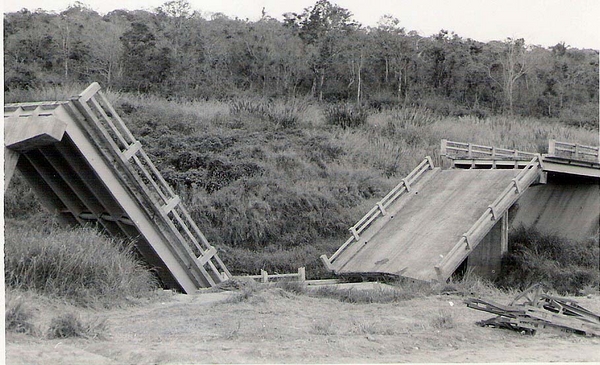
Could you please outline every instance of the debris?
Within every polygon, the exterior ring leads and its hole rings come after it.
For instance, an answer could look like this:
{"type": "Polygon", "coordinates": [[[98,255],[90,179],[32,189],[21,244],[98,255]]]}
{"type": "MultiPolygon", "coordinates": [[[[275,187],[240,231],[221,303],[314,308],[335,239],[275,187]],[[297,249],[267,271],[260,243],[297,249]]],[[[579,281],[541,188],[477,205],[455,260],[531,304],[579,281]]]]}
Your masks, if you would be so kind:
{"type": "Polygon", "coordinates": [[[565,298],[551,296],[544,293],[542,284],[535,284],[519,295],[508,306],[480,299],[472,298],[465,300],[467,307],[495,314],[498,316],[477,323],[477,325],[511,329],[524,334],[534,335],[538,329],[553,328],[558,330],[591,336],[600,336],[600,316],[578,305],[575,301],[565,298]]]}

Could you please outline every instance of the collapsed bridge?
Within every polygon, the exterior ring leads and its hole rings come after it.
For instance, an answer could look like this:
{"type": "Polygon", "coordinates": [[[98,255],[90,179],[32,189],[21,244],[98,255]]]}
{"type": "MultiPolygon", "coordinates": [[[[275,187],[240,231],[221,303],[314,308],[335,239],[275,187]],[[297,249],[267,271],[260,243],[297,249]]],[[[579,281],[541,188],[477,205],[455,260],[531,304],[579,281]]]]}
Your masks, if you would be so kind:
{"type": "Polygon", "coordinates": [[[82,93],[68,101],[14,103],[4,105],[5,159],[5,191],[16,169],[20,172],[46,208],[55,213],[62,222],[71,225],[97,224],[110,234],[132,239],[141,256],[157,274],[165,287],[190,293],[202,287],[210,287],[232,277],[229,271],[192,219],[179,198],[170,187],[104,95],[97,83],[93,83],[82,93]]]}
{"type": "Polygon", "coordinates": [[[502,254],[508,251],[508,227],[526,226],[574,240],[598,237],[600,217],[600,159],[597,147],[551,141],[546,155],[442,140],[441,153],[451,163],[447,170],[434,166],[429,156],[420,164],[361,219],[350,228],[351,236],[331,257],[321,256],[322,261],[328,269],[341,276],[379,277],[383,276],[404,277],[420,280],[445,282],[458,268],[465,265],[479,275],[492,278],[499,273],[502,254]]]}
{"type": "MultiPolygon", "coordinates": [[[[340,275],[409,277],[414,279],[445,281],[460,267],[466,266],[481,275],[492,277],[499,273],[501,256],[508,250],[508,228],[522,225],[575,240],[598,237],[600,217],[600,159],[597,147],[551,141],[546,155],[442,140],[442,154],[450,163],[450,168],[435,167],[429,156],[350,229],[352,236],[330,257],[320,256],[327,268],[340,275]]],[[[45,207],[56,214],[62,222],[72,225],[97,224],[111,234],[132,239],[143,258],[156,272],[165,287],[189,293],[199,288],[213,286],[232,277],[217,253],[193,221],[179,198],[169,186],[101,91],[100,86],[95,82],[79,95],[66,101],[34,102],[6,104],[4,121],[5,143],[5,190],[15,170],[20,171],[45,207]]]]}

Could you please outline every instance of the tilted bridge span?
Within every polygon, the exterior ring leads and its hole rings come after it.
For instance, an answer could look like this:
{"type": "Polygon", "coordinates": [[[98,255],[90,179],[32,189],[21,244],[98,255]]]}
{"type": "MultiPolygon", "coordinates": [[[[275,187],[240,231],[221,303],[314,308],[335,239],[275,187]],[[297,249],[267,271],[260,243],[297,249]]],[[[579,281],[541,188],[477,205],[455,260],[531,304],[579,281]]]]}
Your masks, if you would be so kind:
{"type": "Polygon", "coordinates": [[[52,102],[33,102],[6,104],[4,109],[5,155],[5,191],[15,170],[19,170],[45,207],[56,214],[62,222],[72,225],[98,224],[110,234],[133,239],[136,247],[144,259],[157,274],[165,287],[189,293],[203,287],[210,287],[232,277],[217,253],[191,218],[180,199],[167,184],[138,141],[133,136],[100,89],[96,82],[71,100],[52,102]]]}
{"type": "Polygon", "coordinates": [[[341,276],[378,277],[382,276],[405,277],[419,280],[445,282],[463,263],[479,275],[492,278],[499,273],[502,254],[508,251],[508,233],[510,228],[521,225],[575,240],[597,237],[600,218],[600,159],[597,148],[551,140],[547,154],[541,154],[442,140],[441,153],[449,163],[449,169],[436,168],[428,156],[419,165],[350,229],[351,237],[331,256],[322,255],[321,259],[328,269],[341,276]]]}

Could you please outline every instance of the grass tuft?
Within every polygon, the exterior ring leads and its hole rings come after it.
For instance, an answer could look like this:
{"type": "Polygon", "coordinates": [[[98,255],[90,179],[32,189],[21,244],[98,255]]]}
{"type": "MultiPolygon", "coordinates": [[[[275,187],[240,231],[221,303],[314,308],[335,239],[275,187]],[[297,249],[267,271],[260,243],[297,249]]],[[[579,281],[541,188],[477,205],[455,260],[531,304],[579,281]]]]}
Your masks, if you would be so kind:
{"type": "Polygon", "coordinates": [[[333,325],[333,321],[326,319],[327,320],[313,322],[310,331],[313,334],[327,336],[329,336],[337,334],[336,328],[333,325]]]}
{"type": "Polygon", "coordinates": [[[440,310],[433,319],[431,319],[430,325],[436,329],[451,329],[456,327],[456,321],[451,311],[445,310],[440,310]]]}
{"type": "Polygon", "coordinates": [[[34,324],[33,323],[33,313],[25,303],[24,299],[21,297],[6,299],[5,306],[5,329],[12,332],[21,333],[32,335],[37,332],[34,324]]]}
{"type": "Polygon", "coordinates": [[[106,337],[107,328],[106,319],[102,319],[84,320],[79,316],[73,313],[68,312],[57,316],[52,319],[48,330],[48,338],[52,339],[63,338],[75,338],[98,339],[105,339],[106,337]]]}
{"type": "Polygon", "coordinates": [[[281,280],[276,283],[275,282],[275,287],[283,289],[284,291],[298,295],[305,294],[307,293],[307,284],[296,280],[281,280]]]}

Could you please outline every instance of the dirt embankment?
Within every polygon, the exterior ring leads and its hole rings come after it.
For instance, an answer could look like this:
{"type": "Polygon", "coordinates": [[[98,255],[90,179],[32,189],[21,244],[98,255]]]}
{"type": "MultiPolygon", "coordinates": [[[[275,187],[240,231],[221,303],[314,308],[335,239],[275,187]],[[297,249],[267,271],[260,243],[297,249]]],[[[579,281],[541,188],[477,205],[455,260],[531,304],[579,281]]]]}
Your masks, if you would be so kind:
{"type": "MultiPolygon", "coordinates": [[[[109,333],[105,340],[65,339],[49,340],[30,336],[7,333],[6,360],[8,364],[158,364],[205,363],[300,363],[461,362],[577,362],[600,361],[600,338],[551,331],[539,332],[533,337],[506,330],[478,327],[474,322],[490,318],[490,314],[467,308],[462,302],[464,297],[456,295],[434,295],[395,303],[377,304],[349,304],[332,299],[293,294],[280,288],[257,291],[243,300],[236,292],[207,293],[194,295],[173,295],[161,301],[138,307],[83,313],[107,318],[109,333]]],[[[600,295],[587,298],[576,298],[581,305],[595,312],[600,311],[600,295]]],[[[509,303],[511,296],[488,298],[501,303],[509,303]]]]}

